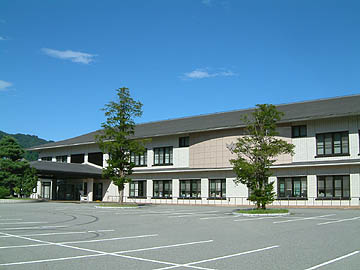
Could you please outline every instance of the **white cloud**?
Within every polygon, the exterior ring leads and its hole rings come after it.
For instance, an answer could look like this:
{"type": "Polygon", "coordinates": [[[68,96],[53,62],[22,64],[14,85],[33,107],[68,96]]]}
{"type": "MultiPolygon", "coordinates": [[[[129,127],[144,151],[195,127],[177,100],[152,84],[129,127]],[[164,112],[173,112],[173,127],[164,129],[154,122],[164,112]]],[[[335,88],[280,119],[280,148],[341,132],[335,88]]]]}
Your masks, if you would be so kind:
{"type": "Polygon", "coordinates": [[[0,40],[6,40],[6,38],[1,36],[0,35],[0,40]]]}
{"type": "Polygon", "coordinates": [[[0,80],[0,91],[4,91],[9,89],[8,88],[12,86],[12,83],[0,80]]]}
{"type": "Polygon", "coordinates": [[[88,64],[94,61],[94,59],[93,59],[96,55],[80,52],[70,50],[62,51],[46,48],[41,49],[46,55],[57,58],[62,59],[69,60],[73,62],[78,63],[88,64]]]}
{"type": "Polygon", "coordinates": [[[183,78],[188,79],[201,79],[213,77],[224,77],[235,76],[237,75],[233,72],[229,70],[223,70],[223,69],[216,71],[210,72],[209,70],[205,69],[196,69],[192,71],[187,73],[184,73],[183,78]]]}

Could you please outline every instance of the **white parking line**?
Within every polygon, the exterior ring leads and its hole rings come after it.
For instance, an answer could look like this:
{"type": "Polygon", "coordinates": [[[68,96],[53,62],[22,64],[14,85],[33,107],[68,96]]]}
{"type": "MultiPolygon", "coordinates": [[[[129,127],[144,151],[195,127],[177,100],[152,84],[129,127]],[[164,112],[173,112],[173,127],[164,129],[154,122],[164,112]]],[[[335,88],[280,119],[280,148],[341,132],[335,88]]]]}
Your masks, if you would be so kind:
{"type": "Polygon", "coordinates": [[[45,226],[29,227],[18,227],[12,228],[14,227],[4,228],[0,228],[2,231],[7,230],[7,231],[10,230],[27,230],[40,229],[40,230],[44,229],[61,228],[65,228],[70,226],[62,226],[58,225],[60,226],[45,226]]]}
{"type": "Polygon", "coordinates": [[[150,234],[152,235],[147,235],[131,236],[123,237],[111,238],[103,239],[83,240],[76,241],[60,242],[57,243],[55,242],[51,244],[49,243],[44,243],[27,245],[7,246],[0,247],[0,249],[22,248],[35,247],[44,246],[55,245],[62,244],[60,245],[67,244],[73,244],[86,243],[101,242],[110,241],[121,240],[130,239],[141,238],[158,236],[158,234],[150,234]]]}
{"type": "Polygon", "coordinates": [[[0,221],[20,221],[24,219],[22,219],[0,219],[0,221]]]}
{"type": "Polygon", "coordinates": [[[284,223],[293,222],[307,220],[317,219],[320,218],[332,216],[337,215],[335,214],[327,214],[329,215],[316,216],[304,218],[295,219],[289,220],[285,220],[281,221],[273,222],[275,224],[284,223]]]}
{"type": "Polygon", "coordinates": [[[207,262],[219,260],[234,257],[249,254],[253,253],[267,250],[280,247],[277,245],[273,245],[275,246],[271,246],[263,248],[247,251],[229,255],[218,257],[213,258],[199,261],[189,263],[178,266],[172,266],[161,268],[155,269],[158,270],[163,270],[175,268],[180,267],[185,267],[192,266],[195,264],[205,263],[207,262]]]}
{"type": "Polygon", "coordinates": [[[23,224],[36,224],[45,223],[49,223],[47,222],[9,222],[7,223],[0,223],[0,225],[8,225],[23,224]]]}
{"type": "Polygon", "coordinates": [[[202,212],[188,213],[190,214],[185,213],[181,215],[177,216],[169,216],[169,218],[175,218],[190,217],[200,215],[209,214],[207,215],[216,214],[220,212],[218,211],[209,211],[207,212],[202,212]]]}
{"type": "MultiPolygon", "coordinates": [[[[149,259],[142,258],[119,254],[106,252],[90,249],[77,247],[46,241],[19,236],[8,234],[9,233],[0,232],[0,234],[6,235],[10,235],[18,238],[37,242],[46,244],[50,244],[62,247],[64,247],[77,250],[86,251],[99,254],[95,254],[99,256],[104,255],[116,256],[117,257],[126,258],[134,260],[150,262],[162,264],[165,264],[178,267],[183,267],[199,269],[206,270],[213,270],[213,269],[194,266],[184,266],[180,264],[168,262],[149,259]]],[[[43,262],[59,261],[62,258],[58,258],[54,259],[40,260],[34,261],[30,261],[20,262],[10,263],[0,264],[0,266],[6,266],[23,264],[27,264],[43,262]]],[[[86,255],[81,257],[82,258],[89,257],[93,257],[96,255],[86,255]]],[[[63,260],[67,260],[69,258],[63,258],[63,260]]],[[[73,258],[78,258],[81,256],[77,256],[73,258]]]]}
{"type": "MultiPolygon", "coordinates": [[[[90,231],[72,232],[66,232],[50,233],[32,234],[18,235],[21,236],[45,236],[60,235],[77,234],[98,233],[96,232],[111,232],[116,230],[96,230],[94,231],[90,231]]],[[[13,236],[2,235],[0,238],[8,238],[13,237],[13,236]]]]}
{"type": "Polygon", "coordinates": [[[329,224],[338,223],[342,222],[355,220],[360,219],[360,217],[352,217],[354,218],[343,219],[334,221],[330,221],[322,223],[318,223],[317,225],[325,225],[329,224]]]}
{"type": "Polygon", "coordinates": [[[305,269],[306,270],[313,270],[321,267],[335,262],[346,258],[354,255],[358,254],[360,251],[354,251],[354,252],[347,254],[337,258],[331,260],[309,268],[305,269]]]}

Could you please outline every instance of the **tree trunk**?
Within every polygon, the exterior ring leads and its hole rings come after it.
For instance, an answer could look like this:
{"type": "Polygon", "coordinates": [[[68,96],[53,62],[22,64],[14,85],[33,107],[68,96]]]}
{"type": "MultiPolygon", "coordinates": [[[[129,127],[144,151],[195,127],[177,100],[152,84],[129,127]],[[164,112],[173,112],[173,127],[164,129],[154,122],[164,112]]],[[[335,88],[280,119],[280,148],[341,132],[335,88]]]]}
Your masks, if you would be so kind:
{"type": "Polygon", "coordinates": [[[120,188],[118,189],[119,193],[119,204],[123,204],[124,189],[122,188],[121,190],[120,188]]]}
{"type": "Polygon", "coordinates": [[[266,204],[262,204],[262,209],[266,210],[264,209],[266,209],[266,204]]]}

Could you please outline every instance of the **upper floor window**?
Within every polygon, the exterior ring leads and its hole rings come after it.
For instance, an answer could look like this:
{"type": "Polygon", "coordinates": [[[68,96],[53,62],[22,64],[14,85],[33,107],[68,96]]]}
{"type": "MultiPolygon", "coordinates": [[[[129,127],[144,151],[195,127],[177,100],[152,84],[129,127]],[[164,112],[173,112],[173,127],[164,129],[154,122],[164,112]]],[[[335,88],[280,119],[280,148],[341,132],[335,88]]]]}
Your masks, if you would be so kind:
{"type": "Polygon", "coordinates": [[[101,152],[95,152],[93,153],[88,153],[88,162],[102,167],[103,165],[103,153],[101,152]]]}
{"type": "Polygon", "coordinates": [[[189,145],[189,136],[185,137],[180,137],[179,140],[179,147],[188,147],[189,145]]]}
{"type": "Polygon", "coordinates": [[[222,199],[226,198],[226,180],[224,179],[215,179],[213,180],[209,180],[209,197],[211,198],[215,198],[222,199]]]}
{"type": "Polygon", "coordinates": [[[154,165],[172,165],[173,163],[173,147],[162,147],[158,148],[154,148],[154,165]]]}
{"type": "Polygon", "coordinates": [[[136,167],[137,166],[146,166],[147,164],[147,152],[145,149],[144,153],[139,154],[131,153],[130,157],[131,163],[134,163],[136,167]]]}
{"type": "Polygon", "coordinates": [[[342,155],[348,155],[349,153],[349,138],[347,130],[346,132],[337,132],[329,133],[317,134],[316,137],[317,156],[321,156],[342,155]]]}
{"type": "Polygon", "coordinates": [[[350,198],[350,179],[349,175],[339,175],[335,176],[318,176],[317,183],[318,194],[318,198],[350,198]]]}
{"type": "Polygon", "coordinates": [[[52,161],[52,157],[50,156],[45,156],[47,157],[42,157],[41,160],[44,161],[52,161]]]}
{"type": "Polygon", "coordinates": [[[56,156],[56,162],[65,163],[67,163],[67,155],[64,155],[60,156],[56,156]]]}
{"type": "Polygon", "coordinates": [[[80,164],[84,163],[84,154],[73,154],[75,155],[71,155],[71,163],[80,163],[80,164]]]}
{"type": "Polygon", "coordinates": [[[298,126],[292,126],[292,138],[306,137],[307,135],[307,126],[305,125],[300,125],[298,126]]]}
{"type": "Polygon", "coordinates": [[[305,177],[288,177],[284,178],[278,178],[278,196],[281,198],[306,198],[307,196],[307,178],[305,177]]]}
{"type": "Polygon", "coordinates": [[[180,198],[200,198],[201,196],[201,180],[180,180],[180,198]]]}

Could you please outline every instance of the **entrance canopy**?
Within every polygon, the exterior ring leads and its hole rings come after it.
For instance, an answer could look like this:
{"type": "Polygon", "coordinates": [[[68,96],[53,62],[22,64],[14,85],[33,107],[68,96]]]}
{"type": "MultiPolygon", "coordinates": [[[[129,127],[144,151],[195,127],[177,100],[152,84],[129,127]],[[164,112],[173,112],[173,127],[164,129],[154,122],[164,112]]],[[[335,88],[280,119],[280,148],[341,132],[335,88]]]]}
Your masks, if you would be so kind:
{"type": "Polygon", "coordinates": [[[61,179],[73,179],[96,178],[102,178],[102,169],[86,164],[65,163],[46,161],[34,161],[30,162],[30,166],[36,169],[38,176],[46,178],[61,179]]]}

